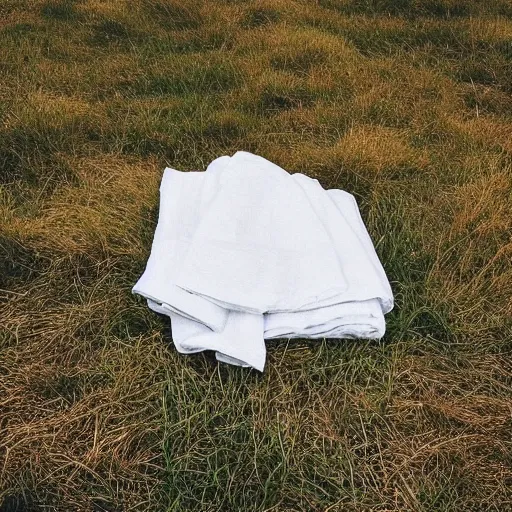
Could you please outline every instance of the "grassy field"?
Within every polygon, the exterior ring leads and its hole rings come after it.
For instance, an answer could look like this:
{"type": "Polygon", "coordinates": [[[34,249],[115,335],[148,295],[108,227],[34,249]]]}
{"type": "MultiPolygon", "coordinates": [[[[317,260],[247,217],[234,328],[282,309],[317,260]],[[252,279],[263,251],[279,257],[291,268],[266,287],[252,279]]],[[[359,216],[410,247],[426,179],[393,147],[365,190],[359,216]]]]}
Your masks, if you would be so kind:
{"type": "Polygon", "coordinates": [[[1,512],[27,511],[507,511],[512,509],[512,6],[510,0],[273,0],[251,1],[153,0],[1,0],[0,11],[0,504],[1,512]],[[325,188],[342,188],[354,194],[391,282],[397,306],[387,318],[388,332],[383,341],[270,341],[265,374],[217,364],[211,355],[178,356],[172,345],[169,324],[130,292],[144,268],[156,222],[159,180],[166,164],[182,170],[203,169],[212,158],[241,149],[255,152],[292,171],[318,178],[325,188]]]}

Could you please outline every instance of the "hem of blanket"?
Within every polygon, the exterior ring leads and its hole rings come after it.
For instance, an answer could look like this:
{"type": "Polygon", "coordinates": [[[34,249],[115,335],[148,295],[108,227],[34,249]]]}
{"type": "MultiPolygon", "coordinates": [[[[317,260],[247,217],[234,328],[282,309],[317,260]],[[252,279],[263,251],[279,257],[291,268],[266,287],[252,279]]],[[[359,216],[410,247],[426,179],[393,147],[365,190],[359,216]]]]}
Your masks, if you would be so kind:
{"type": "Polygon", "coordinates": [[[137,294],[176,313],[196,321],[205,325],[214,331],[218,332],[222,331],[225,326],[227,317],[227,311],[220,306],[200,296],[192,294],[178,287],[174,286],[171,293],[169,286],[164,292],[157,289],[155,290],[147,286],[141,287],[138,282],[132,289],[132,293],[137,294]]]}
{"type": "Polygon", "coordinates": [[[263,372],[265,366],[266,350],[263,336],[261,339],[261,343],[257,350],[249,352],[242,347],[235,345],[228,346],[219,339],[219,336],[213,333],[206,335],[200,335],[189,338],[187,340],[180,342],[180,346],[186,350],[190,347],[198,346],[202,349],[199,351],[211,350],[242,362],[258,371],[263,372]]]}

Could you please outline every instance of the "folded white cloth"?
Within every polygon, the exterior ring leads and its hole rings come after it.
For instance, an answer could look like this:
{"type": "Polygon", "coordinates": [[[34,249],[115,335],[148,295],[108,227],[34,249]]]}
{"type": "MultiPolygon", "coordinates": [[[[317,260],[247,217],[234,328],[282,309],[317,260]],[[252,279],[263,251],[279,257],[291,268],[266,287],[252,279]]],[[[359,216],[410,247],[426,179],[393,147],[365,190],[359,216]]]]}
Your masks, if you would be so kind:
{"type": "Polygon", "coordinates": [[[214,349],[218,360],[263,370],[265,359],[265,339],[284,337],[291,338],[381,338],[385,330],[384,315],[393,308],[392,291],[352,195],[340,190],[324,190],[318,182],[302,174],[290,174],[264,158],[245,152],[238,152],[232,157],[224,156],[213,161],[204,172],[182,172],[166,167],[160,187],[160,212],[151,252],[145,271],[132,291],[145,297],[150,308],[170,317],[174,344],[183,354],[214,349]]]}

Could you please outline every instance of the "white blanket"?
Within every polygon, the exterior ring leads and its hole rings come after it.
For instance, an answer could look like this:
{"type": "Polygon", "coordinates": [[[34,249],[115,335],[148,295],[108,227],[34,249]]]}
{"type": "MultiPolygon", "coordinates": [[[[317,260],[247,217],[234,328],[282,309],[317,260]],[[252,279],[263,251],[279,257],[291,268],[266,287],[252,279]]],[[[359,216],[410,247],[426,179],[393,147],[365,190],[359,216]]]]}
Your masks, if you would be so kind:
{"type": "Polygon", "coordinates": [[[178,351],[185,353],[214,349],[218,360],[263,370],[265,362],[265,338],[381,338],[385,330],[384,314],[393,308],[393,298],[390,286],[359,213],[354,197],[341,190],[324,190],[318,182],[302,174],[290,174],[269,161],[246,152],[238,152],[232,157],[224,156],[213,161],[204,172],[182,172],[167,167],[160,186],[160,212],[151,252],[145,271],[132,290],[148,299],[149,308],[170,316],[174,343],[178,351]]]}

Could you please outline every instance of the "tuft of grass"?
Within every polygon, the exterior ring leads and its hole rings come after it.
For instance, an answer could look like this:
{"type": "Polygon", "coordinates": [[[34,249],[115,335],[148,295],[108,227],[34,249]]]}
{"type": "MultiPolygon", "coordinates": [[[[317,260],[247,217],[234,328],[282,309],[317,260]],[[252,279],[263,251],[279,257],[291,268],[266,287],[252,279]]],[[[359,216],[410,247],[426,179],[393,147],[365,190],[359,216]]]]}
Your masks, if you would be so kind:
{"type": "Polygon", "coordinates": [[[315,103],[316,93],[314,87],[310,87],[308,83],[303,80],[294,78],[294,77],[281,72],[274,72],[265,76],[259,85],[257,96],[248,97],[245,101],[245,106],[248,111],[258,113],[264,116],[272,116],[291,109],[300,109],[311,106],[315,103]]]}
{"type": "Polygon", "coordinates": [[[243,28],[252,28],[261,27],[269,24],[278,22],[281,18],[280,13],[278,10],[270,8],[258,7],[249,10],[245,16],[243,23],[243,28]]]}
{"type": "Polygon", "coordinates": [[[69,21],[77,19],[78,15],[75,9],[74,3],[70,0],[64,0],[66,1],[54,2],[49,2],[45,3],[41,9],[42,16],[48,19],[54,19],[60,21],[69,21]]]}
{"type": "Polygon", "coordinates": [[[259,105],[262,111],[266,114],[270,114],[294,108],[299,108],[311,105],[313,100],[306,90],[298,88],[290,90],[288,89],[281,89],[270,86],[262,91],[259,101],[259,105]]]}
{"type": "Polygon", "coordinates": [[[341,163],[353,168],[366,169],[370,172],[387,173],[390,178],[401,172],[403,177],[407,177],[408,173],[417,174],[427,165],[420,152],[409,146],[404,132],[394,129],[376,126],[366,127],[362,126],[347,133],[340,141],[336,151],[340,158],[341,163]]]}
{"type": "Polygon", "coordinates": [[[6,289],[28,283],[39,273],[43,273],[50,268],[50,261],[42,255],[36,250],[26,246],[23,240],[19,240],[14,236],[3,232],[0,236],[0,241],[1,267],[0,288],[6,289]]]}
{"type": "Polygon", "coordinates": [[[142,95],[153,96],[184,95],[198,93],[217,93],[227,91],[240,85],[241,79],[240,75],[232,65],[224,63],[218,62],[216,63],[194,63],[192,67],[180,70],[179,74],[174,76],[167,74],[157,74],[143,78],[140,84],[136,86],[135,92],[142,95]]]}
{"type": "Polygon", "coordinates": [[[184,30],[197,29],[203,24],[203,17],[201,13],[201,2],[194,3],[190,2],[184,4],[181,2],[165,0],[146,0],[143,4],[149,15],[154,18],[161,25],[170,30],[184,30]]]}
{"type": "Polygon", "coordinates": [[[112,19],[106,19],[103,21],[92,26],[92,34],[89,39],[89,43],[94,46],[102,47],[112,45],[128,48],[133,42],[141,39],[143,35],[120,21],[112,19]]]}
{"type": "Polygon", "coordinates": [[[290,56],[282,55],[275,56],[271,61],[272,67],[279,70],[289,71],[302,73],[306,73],[314,66],[323,63],[326,59],[325,53],[318,49],[309,48],[298,54],[290,56]]]}

